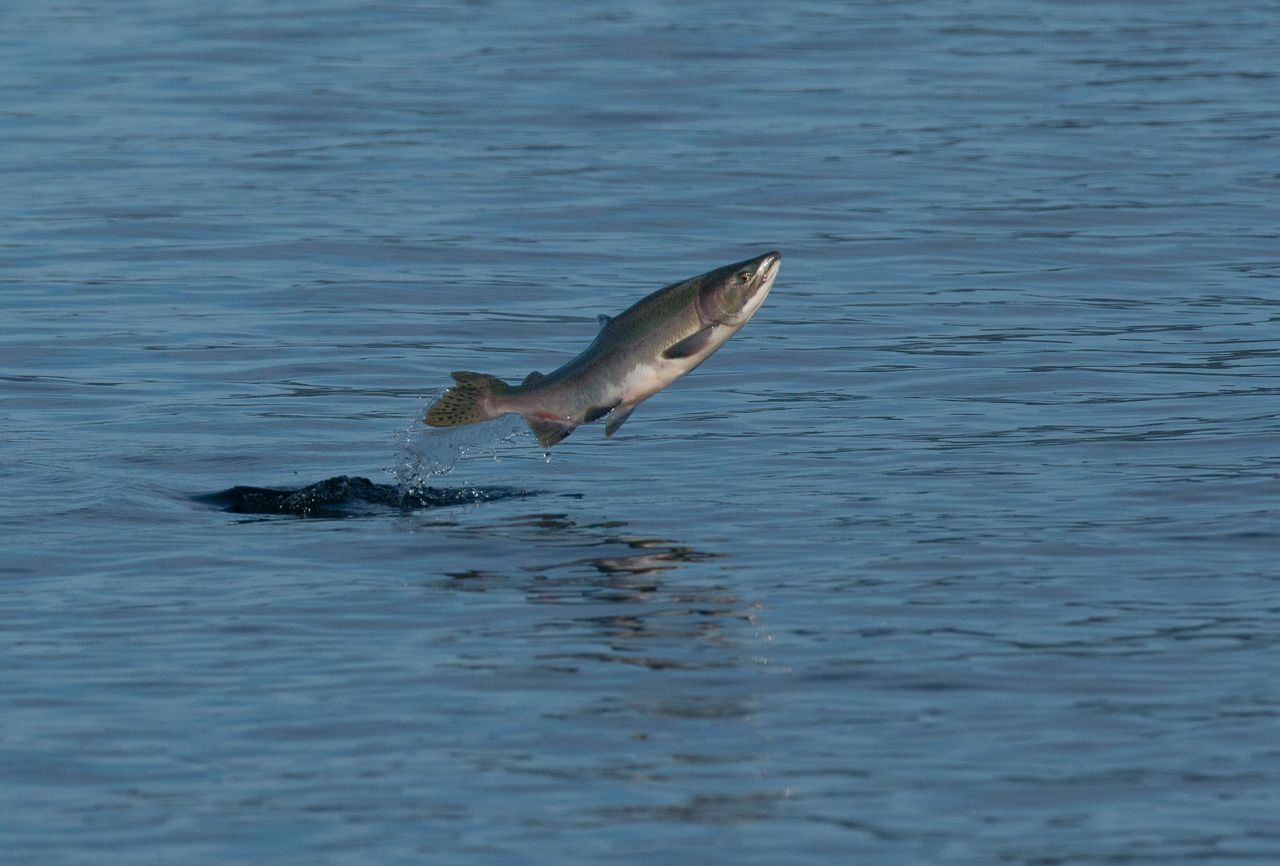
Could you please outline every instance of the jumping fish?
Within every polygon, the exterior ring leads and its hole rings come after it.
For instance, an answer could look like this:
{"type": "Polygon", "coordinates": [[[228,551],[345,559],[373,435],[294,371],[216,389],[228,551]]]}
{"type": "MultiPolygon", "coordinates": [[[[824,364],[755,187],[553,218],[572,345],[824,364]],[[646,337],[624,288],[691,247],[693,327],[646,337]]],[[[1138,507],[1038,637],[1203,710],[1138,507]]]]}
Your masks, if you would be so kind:
{"type": "Polygon", "coordinates": [[[600,332],[586,350],[551,373],[531,372],[519,385],[511,385],[492,375],[461,371],[451,373],[455,383],[429,409],[424,420],[430,426],[445,427],[475,423],[511,413],[522,414],[543,448],[562,441],[579,425],[606,417],[605,436],[612,437],[640,403],[701,364],[757,312],[771,289],[780,266],[781,254],[771,252],[661,288],[615,317],[599,316],[600,332]]]}

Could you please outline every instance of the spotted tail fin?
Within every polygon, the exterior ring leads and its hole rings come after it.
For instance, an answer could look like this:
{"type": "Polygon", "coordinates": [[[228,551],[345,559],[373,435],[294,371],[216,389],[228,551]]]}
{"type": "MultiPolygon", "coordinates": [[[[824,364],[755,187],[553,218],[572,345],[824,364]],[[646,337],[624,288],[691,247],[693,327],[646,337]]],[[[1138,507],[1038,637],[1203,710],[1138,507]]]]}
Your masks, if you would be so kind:
{"type": "Polygon", "coordinates": [[[429,408],[424,420],[428,425],[436,427],[448,427],[475,423],[496,417],[500,412],[494,410],[491,398],[510,389],[509,385],[497,377],[486,374],[457,371],[451,374],[456,383],[455,387],[450,388],[429,408]]]}

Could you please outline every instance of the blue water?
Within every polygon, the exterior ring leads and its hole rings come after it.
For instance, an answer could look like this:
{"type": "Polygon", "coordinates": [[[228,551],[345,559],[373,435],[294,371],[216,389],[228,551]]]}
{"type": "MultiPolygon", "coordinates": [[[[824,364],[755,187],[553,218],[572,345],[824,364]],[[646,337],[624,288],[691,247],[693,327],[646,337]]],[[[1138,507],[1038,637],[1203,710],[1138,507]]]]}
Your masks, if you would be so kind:
{"type": "Polygon", "coordinates": [[[1280,863],[1280,5],[1266,2],[673,2],[568,4],[8,0],[0,14],[0,365],[0,860],[7,864],[1100,864],[1280,863]],[[645,404],[612,440],[596,423],[545,454],[511,426],[433,440],[416,421],[456,368],[518,378],[555,367],[588,344],[598,313],[615,313],[660,285],[775,248],[785,261],[762,312],[706,365],[645,404]],[[237,485],[300,487],[340,473],[386,481],[453,466],[435,485],[529,489],[528,498],[330,520],[232,515],[193,498],[237,485]]]}

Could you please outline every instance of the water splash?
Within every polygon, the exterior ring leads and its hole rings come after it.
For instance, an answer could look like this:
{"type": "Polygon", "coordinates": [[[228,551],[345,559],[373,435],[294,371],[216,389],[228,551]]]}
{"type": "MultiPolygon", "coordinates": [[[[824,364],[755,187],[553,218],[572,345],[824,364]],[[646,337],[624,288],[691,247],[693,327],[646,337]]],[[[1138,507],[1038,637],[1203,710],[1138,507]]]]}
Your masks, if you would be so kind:
{"type": "Polygon", "coordinates": [[[400,444],[395,464],[385,469],[406,494],[422,494],[433,480],[450,473],[460,461],[480,457],[491,457],[495,462],[501,460],[500,450],[522,439],[533,437],[519,415],[507,415],[483,423],[449,428],[430,428],[418,420],[396,435],[400,444]]]}

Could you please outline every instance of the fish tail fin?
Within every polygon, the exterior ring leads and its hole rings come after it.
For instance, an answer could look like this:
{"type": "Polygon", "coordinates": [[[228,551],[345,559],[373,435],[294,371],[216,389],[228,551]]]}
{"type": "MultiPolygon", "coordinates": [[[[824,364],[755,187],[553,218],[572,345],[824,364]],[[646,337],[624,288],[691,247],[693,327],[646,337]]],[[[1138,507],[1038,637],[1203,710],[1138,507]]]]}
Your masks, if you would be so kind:
{"type": "Polygon", "coordinates": [[[509,390],[510,386],[497,377],[485,374],[461,371],[451,373],[456,385],[445,392],[428,410],[424,419],[427,424],[436,427],[448,427],[476,423],[496,417],[504,412],[495,407],[492,398],[509,390]]]}

